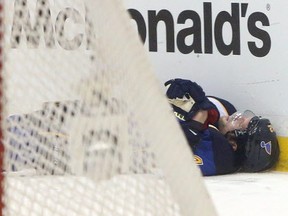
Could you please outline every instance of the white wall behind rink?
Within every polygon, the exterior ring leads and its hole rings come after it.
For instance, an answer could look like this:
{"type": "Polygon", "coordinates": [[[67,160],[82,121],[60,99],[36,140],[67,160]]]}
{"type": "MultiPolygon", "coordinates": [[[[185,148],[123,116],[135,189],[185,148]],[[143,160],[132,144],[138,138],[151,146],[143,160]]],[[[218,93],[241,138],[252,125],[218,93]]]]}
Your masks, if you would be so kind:
{"type": "MultiPolygon", "coordinates": [[[[239,110],[252,109],[256,114],[270,118],[279,136],[287,136],[288,134],[288,68],[288,29],[287,16],[288,2],[283,0],[277,1],[260,1],[256,0],[248,1],[239,0],[232,3],[239,3],[240,12],[240,31],[241,55],[223,55],[218,51],[213,40],[213,54],[194,53],[182,54],[176,47],[175,52],[167,52],[165,45],[166,41],[165,26],[161,21],[158,26],[158,52],[148,52],[160,81],[164,83],[166,80],[177,77],[190,79],[199,83],[204,89],[208,95],[214,95],[229,99],[239,110]],[[248,17],[255,12],[259,12],[264,14],[269,20],[269,26],[263,26],[261,22],[257,21],[256,26],[269,34],[271,41],[271,48],[268,54],[263,57],[256,57],[248,50],[247,41],[254,41],[257,47],[263,47],[263,42],[249,33],[248,28],[248,17]],[[245,16],[241,17],[242,5],[246,3],[248,4],[245,16]]],[[[202,42],[202,49],[204,46],[204,30],[203,3],[211,2],[212,10],[212,23],[214,24],[216,17],[221,11],[226,11],[231,14],[231,2],[223,0],[215,1],[192,1],[188,0],[170,1],[160,0],[156,1],[150,0],[126,0],[127,7],[135,9],[142,14],[147,24],[148,12],[153,10],[157,13],[162,10],[168,10],[173,15],[175,28],[175,36],[182,29],[193,26],[193,22],[188,20],[185,24],[181,24],[177,23],[177,19],[180,13],[185,10],[192,10],[198,13],[201,20],[202,42]]],[[[225,43],[230,44],[232,32],[230,23],[226,22],[223,26],[223,34],[225,43]]],[[[189,36],[186,42],[191,44],[194,36],[189,36]]],[[[145,46],[148,51],[148,43],[146,38],[145,46]]]]}
{"type": "MultiPolygon", "coordinates": [[[[223,11],[231,15],[232,3],[224,0],[212,1],[180,0],[176,1],[160,0],[124,0],[126,8],[139,11],[144,18],[147,29],[145,48],[148,51],[149,28],[148,23],[148,11],[158,12],[165,9],[174,17],[175,52],[166,52],[166,38],[165,27],[164,23],[159,23],[157,30],[158,42],[158,52],[147,52],[152,62],[161,85],[167,80],[176,77],[191,79],[199,83],[204,89],[208,95],[214,95],[228,99],[240,110],[251,109],[257,114],[270,118],[279,135],[288,137],[288,100],[287,82],[288,54],[288,29],[287,16],[288,2],[283,0],[265,2],[258,0],[245,1],[241,0],[232,2],[239,5],[240,54],[234,54],[224,55],[219,52],[215,44],[214,31],[216,17],[223,11]],[[201,40],[202,53],[191,52],[187,54],[180,53],[176,43],[178,35],[181,30],[190,28],[194,23],[189,19],[183,24],[176,23],[179,16],[185,10],[193,10],[199,15],[202,35],[201,40]],[[269,20],[269,25],[264,27],[262,22],[256,22],[257,28],[267,33],[271,40],[271,47],[266,55],[262,57],[255,57],[248,48],[247,42],[255,42],[257,47],[262,47],[264,42],[250,34],[248,27],[248,19],[254,13],[260,13],[269,20]],[[203,11],[204,3],[211,3],[213,50],[211,54],[204,54],[204,18],[203,11]],[[242,10],[246,4],[246,11],[242,10]]],[[[42,102],[54,100],[54,96],[57,91],[57,99],[74,98],[73,92],[65,91],[65,84],[73,85],[75,76],[78,81],[84,76],[78,72],[82,69],[81,64],[89,64],[88,58],[79,59],[80,52],[64,50],[56,41],[56,47],[52,49],[43,46],[43,35],[41,35],[41,46],[37,49],[27,49],[23,39],[20,47],[10,50],[5,57],[9,60],[5,67],[11,78],[7,84],[14,87],[9,89],[9,114],[24,112],[39,108],[42,102]],[[32,55],[34,59],[27,64],[23,64],[20,59],[32,55]],[[40,77],[40,82],[35,82],[27,78],[31,75],[35,78],[40,77]],[[59,59],[64,57],[74,65],[65,64],[59,59]],[[25,85],[27,80],[31,81],[30,86],[25,85]],[[37,88],[37,92],[31,94],[37,88]]],[[[72,19],[67,19],[65,26],[65,32],[70,38],[82,32],[84,36],[80,49],[87,52],[85,41],[85,8],[81,0],[69,1],[49,0],[51,8],[51,18],[54,26],[57,15],[67,7],[75,9],[80,14],[78,24],[72,19]]],[[[9,42],[11,33],[12,19],[14,14],[13,1],[5,0],[6,12],[6,29],[5,38],[9,42]]],[[[223,39],[227,45],[231,42],[232,33],[230,24],[226,22],[223,26],[223,39]]],[[[35,16],[35,10],[36,0],[27,0],[32,22],[35,16]]],[[[193,34],[186,38],[185,43],[189,46],[193,41],[193,34]]],[[[131,20],[132,24],[136,27],[135,22],[131,20]]]]}

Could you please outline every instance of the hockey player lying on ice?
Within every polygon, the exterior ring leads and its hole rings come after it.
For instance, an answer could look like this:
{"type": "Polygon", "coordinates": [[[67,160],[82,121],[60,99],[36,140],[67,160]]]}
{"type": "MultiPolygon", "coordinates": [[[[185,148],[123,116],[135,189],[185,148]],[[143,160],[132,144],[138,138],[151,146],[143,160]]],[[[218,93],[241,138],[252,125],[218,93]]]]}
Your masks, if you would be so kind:
{"type": "Polygon", "coordinates": [[[175,114],[185,134],[189,144],[194,154],[195,160],[199,166],[204,176],[224,174],[232,173],[237,171],[248,172],[255,172],[264,171],[272,168],[277,162],[279,155],[279,147],[275,133],[269,120],[255,115],[250,111],[238,112],[232,104],[225,100],[215,97],[206,96],[202,88],[196,83],[189,80],[179,79],[172,79],[165,83],[167,90],[166,94],[169,102],[172,106],[175,114]]]}

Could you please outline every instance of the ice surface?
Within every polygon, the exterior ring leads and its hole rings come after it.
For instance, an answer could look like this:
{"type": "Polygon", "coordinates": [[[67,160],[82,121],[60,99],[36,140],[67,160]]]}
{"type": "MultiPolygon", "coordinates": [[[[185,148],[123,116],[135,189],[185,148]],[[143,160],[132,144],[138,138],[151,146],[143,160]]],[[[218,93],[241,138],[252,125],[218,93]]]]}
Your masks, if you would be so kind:
{"type": "Polygon", "coordinates": [[[106,181],[102,181],[97,183],[86,177],[80,176],[36,176],[29,172],[30,176],[26,172],[24,177],[22,172],[17,174],[13,174],[8,173],[5,179],[5,196],[4,200],[5,204],[4,215],[9,216],[103,216],[180,216],[180,211],[178,206],[174,200],[167,184],[159,178],[148,174],[138,175],[122,175],[116,176],[106,181]]]}
{"type": "MultiPolygon", "coordinates": [[[[69,216],[83,215],[91,216],[91,211],[99,214],[95,215],[111,215],[111,211],[104,214],[102,206],[108,206],[117,211],[113,216],[120,215],[147,216],[164,215],[178,215],[169,210],[177,208],[173,202],[169,191],[160,179],[148,175],[126,176],[119,176],[96,185],[89,179],[82,177],[57,176],[53,177],[40,177],[34,176],[32,172],[30,178],[26,171],[25,177],[9,174],[6,185],[6,199],[10,200],[6,204],[6,211],[7,215],[30,215],[61,216],[69,214],[69,216]],[[157,211],[165,205],[167,210],[157,211]]],[[[274,172],[267,172],[265,173],[242,173],[218,176],[204,177],[205,183],[213,201],[219,216],[288,216],[288,173],[274,172]]],[[[205,202],[201,208],[206,208],[205,202]]],[[[206,216],[204,214],[195,216],[206,216]]]]}
{"type": "Polygon", "coordinates": [[[267,172],[265,173],[241,173],[228,175],[208,177],[204,177],[205,183],[217,210],[219,216],[269,216],[273,215],[282,216],[288,216],[288,173],[276,172],[267,172]]]}

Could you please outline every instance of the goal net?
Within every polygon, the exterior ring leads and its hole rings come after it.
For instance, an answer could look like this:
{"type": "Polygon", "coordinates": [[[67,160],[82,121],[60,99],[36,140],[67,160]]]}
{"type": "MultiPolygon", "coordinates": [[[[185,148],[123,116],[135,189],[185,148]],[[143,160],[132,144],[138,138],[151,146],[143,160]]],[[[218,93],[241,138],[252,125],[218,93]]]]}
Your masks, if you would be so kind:
{"type": "Polygon", "coordinates": [[[150,66],[142,44],[120,0],[1,0],[1,23],[2,67],[1,80],[2,104],[1,119],[3,156],[1,201],[3,205],[1,211],[2,215],[57,216],[90,216],[94,215],[109,216],[168,216],[215,215],[215,211],[204,185],[200,172],[194,163],[192,154],[167,102],[164,94],[150,66]]]}

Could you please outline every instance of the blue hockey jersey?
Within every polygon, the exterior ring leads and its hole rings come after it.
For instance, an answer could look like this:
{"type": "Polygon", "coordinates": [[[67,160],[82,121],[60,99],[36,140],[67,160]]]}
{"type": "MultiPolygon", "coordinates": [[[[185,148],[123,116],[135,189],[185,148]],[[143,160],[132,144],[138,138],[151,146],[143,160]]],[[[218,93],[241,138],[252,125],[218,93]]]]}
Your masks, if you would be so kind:
{"type": "MultiPolygon", "coordinates": [[[[232,147],[229,143],[225,136],[218,131],[217,126],[217,122],[215,125],[211,125],[206,129],[197,133],[193,129],[193,122],[180,120],[180,124],[184,132],[190,146],[194,154],[195,161],[201,170],[202,174],[205,176],[233,173],[239,169],[239,165],[236,162],[237,157],[232,147]]],[[[219,112],[220,116],[233,114],[236,110],[234,106],[226,100],[215,97],[208,97],[211,102],[215,104],[219,112]]]]}
{"type": "Polygon", "coordinates": [[[185,134],[189,144],[194,154],[195,161],[201,170],[202,174],[205,176],[224,174],[230,173],[234,172],[239,169],[235,162],[235,153],[232,147],[224,136],[214,127],[210,127],[198,133],[197,136],[199,136],[199,141],[195,144],[195,131],[191,130],[187,122],[182,124],[180,123],[185,134]]]}

